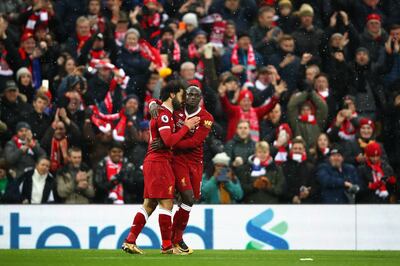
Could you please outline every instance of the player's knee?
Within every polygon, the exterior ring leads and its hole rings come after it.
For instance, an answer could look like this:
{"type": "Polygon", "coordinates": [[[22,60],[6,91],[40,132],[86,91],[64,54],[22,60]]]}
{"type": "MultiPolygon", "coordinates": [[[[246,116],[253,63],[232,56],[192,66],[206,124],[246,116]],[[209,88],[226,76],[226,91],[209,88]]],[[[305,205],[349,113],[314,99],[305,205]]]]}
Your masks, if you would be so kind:
{"type": "Polygon", "coordinates": [[[193,192],[194,191],[188,190],[186,191],[184,191],[181,196],[182,196],[182,203],[183,203],[188,206],[193,206],[193,205],[195,202],[195,198],[193,192]]]}

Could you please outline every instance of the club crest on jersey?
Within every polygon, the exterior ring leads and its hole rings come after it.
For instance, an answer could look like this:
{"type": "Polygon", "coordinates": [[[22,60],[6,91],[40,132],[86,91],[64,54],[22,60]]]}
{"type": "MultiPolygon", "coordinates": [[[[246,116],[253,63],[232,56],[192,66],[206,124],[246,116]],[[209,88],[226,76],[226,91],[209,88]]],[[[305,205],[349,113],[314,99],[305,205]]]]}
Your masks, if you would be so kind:
{"type": "Polygon", "coordinates": [[[167,115],[162,115],[161,118],[162,122],[167,123],[169,122],[169,119],[167,115]]]}
{"type": "Polygon", "coordinates": [[[208,128],[211,128],[213,123],[212,121],[208,120],[204,120],[204,126],[208,128]]]}

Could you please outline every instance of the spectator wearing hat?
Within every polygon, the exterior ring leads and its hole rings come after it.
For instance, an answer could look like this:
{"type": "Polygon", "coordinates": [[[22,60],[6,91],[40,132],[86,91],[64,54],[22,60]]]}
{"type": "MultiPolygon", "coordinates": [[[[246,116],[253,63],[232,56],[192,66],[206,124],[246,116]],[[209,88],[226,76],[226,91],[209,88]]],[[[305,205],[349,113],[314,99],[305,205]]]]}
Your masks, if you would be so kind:
{"type": "Polygon", "coordinates": [[[376,0],[361,0],[359,1],[355,1],[351,4],[350,8],[352,12],[350,16],[354,19],[354,23],[356,27],[358,32],[363,32],[364,27],[368,16],[371,14],[376,14],[380,16],[381,17],[381,21],[386,19],[384,12],[381,7],[382,7],[382,3],[378,3],[384,1],[376,0]]]}
{"type": "Polygon", "coordinates": [[[290,151],[292,144],[291,139],[292,141],[293,134],[291,129],[287,123],[283,123],[283,124],[278,125],[275,130],[275,136],[271,146],[271,155],[274,159],[275,163],[278,165],[280,165],[288,160],[289,151],[290,151]]]}
{"type": "Polygon", "coordinates": [[[371,204],[378,203],[384,203],[395,202],[395,197],[398,193],[399,188],[397,179],[392,168],[387,161],[381,160],[382,152],[381,146],[376,142],[372,142],[366,146],[364,150],[366,158],[365,164],[360,165],[358,168],[360,179],[364,185],[364,189],[360,191],[359,200],[360,203],[367,203],[371,204]]]}
{"type": "MultiPolygon", "coordinates": [[[[255,49],[258,53],[264,57],[267,57],[275,52],[276,46],[275,42],[278,36],[272,36],[277,33],[275,33],[276,29],[274,29],[275,25],[274,19],[275,13],[275,9],[271,7],[267,6],[259,9],[258,14],[258,19],[257,23],[250,28],[249,33],[250,37],[255,49]]],[[[267,60],[263,60],[264,62],[267,60]]]]}
{"type": "Polygon", "coordinates": [[[257,16],[257,6],[255,0],[215,0],[212,4],[209,10],[209,14],[218,13],[222,16],[224,20],[230,20],[234,21],[237,28],[238,32],[245,32],[251,27],[252,23],[257,16]]]}
{"type": "Polygon", "coordinates": [[[68,150],[68,155],[70,159],[69,163],[62,168],[57,172],[56,179],[56,183],[57,191],[58,195],[63,203],[70,204],[86,204],[90,203],[95,193],[93,185],[93,172],[82,160],[82,150],[79,148],[73,147],[68,150]]]}
{"type": "Polygon", "coordinates": [[[388,39],[389,35],[382,26],[382,16],[376,13],[372,13],[367,16],[364,30],[360,36],[359,43],[359,47],[364,47],[368,50],[371,62],[378,62],[382,64],[385,54],[384,50],[385,48],[385,43],[388,39]]]}
{"type": "Polygon", "coordinates": [[[48,106],[50,102],[48,97],[44,93],[39,92],[34,96],[32,105],[34,110],[24,115],[23,120],[27,122],[30,126],[34,139],[41,140],[49,126],[51,125],[51,119],[48,114],[45,113],[45,111],[48,106]]]}
{"type": "Polygon", "coordinates": [[[209,204],[230,204],[239,202],[243,196],[243,191],[240,182],[232,170],[229,166],[230,158],[225,152],[214,155],[212,161],[214,166],[213,173],[210,177],[205,173],[203,177],[201,189],[202,203],[209,204]]]}
{"type": "Polygon", "coordinates": [[[315,63],[320,63],[321,61],[320,54],[319,50],[321,45],[324,32],[313,24],[314,15],[314,11],[312,7],[308,4],[302,4],[298,13],[299,18],[300,16],[300,27],[291,34],[295,40],[296,44],[296,54],[301,57],[304,53],[308,53],[313,56],[312,61],[315,63]]]}
{"type": "Polygon", "coordinates": [[[39,157],[36,162],[34,169],[24,172],[22,176],[18,180],[19,185],[20,189],[20,203],[27,204],[38,204],[53,203],[58,200],[57,196],[55,179],[49,171],[50,165],[50,160],[46,157],[39,157]]]}
{"type": "Polygon", "coordinates": [[[250,34],[243,32],[238,34],[237,42],[231,51],[227,52],[222,56],[221,69],[223,71],[230,71],[234,74],[239,77],[242,85],[247,81],[252,82],[254,81],[254,73],[258,65],[262,65],[262,57],[254,48],[251,41],[250,34]]]}
{"type": "Polygon", "coordinates": [[[260,123],[260,139],[267,141],[270,145],[274,145],[273,144],[276,139],[277,135],[277,130],[282,123],[283,123],[282,114],[282,109],[280,104],[279,103],[275,105],[275,106],[264,118],[260,123]]]}
{"type": "Polygon", "coordinates": [[[6,161],[12,170],[16,172],[17,177],[21,176],[24,172],[33,168],[37,159],[42,156],[45,156],[45,151],[41,147],[39,143],[33,136],[30,125],[25,122],[18,122],[16,126],[16,133],[11,140],[7,142],[5,148],[4,153],[6,161]]]}
{"type": "Polygon", "coordinates": [[[17,180],[10,170],[9,169],[6,160],[2,157],[0,157],[0,203],[4,203],[8,204],[13,203],[20,203],[20,196],[18,184],[17,180]]]}
{"type": "Polygon", "coordinates": [[[278,14],[279,18],[278,23],[279,28],[281,28],[285,35],[286,34],[290,34],[295,30],[296,26],[296,19],[293,15],[292,10],[293,12],[293,6],[291,0],[280,0],[278,3],[278,14]]]}
{"type": "Polygon", "coordinates": [[[178,41],[182,48],[183,47],[188,47],[188,46],[194,39],[197,33],[202,30],[199,27],[199,25],[198,18],[196,14],[191,12],[186,14],[182,17],[182,22],[178,25],[180,25],[175,33],[175,37],[178,41]]]}
{"type": "Polygon", "coordinates": [[[287,83],[289,94],[294,91],[297,87],[297,82],[300,65],[300,59],[295,54],[295,41],[293,37],[289,35],[284,35],[278,40],[279,47],[278,51],[272,55],[268,60],[268,64],[272,65],[277,69],[281,79],[287,83]]]}
{"type": "Polygon", "coordinates": [[[28,68],[24,67],[23,67],[19,69],[18,70],[16,74],[16,80],[18,85],[19,91],[19,92],[27,97],[27,101],[28,103],[32,103],[33,97],[34,99],[35,90],[33,87],[32,75],[28,68]]]}
{"type": "Polygon", "coordinates": [[[343,153],[340,146],[335,145],[330,149],[329,161],[318,166],[316,176],[321,188],[321,203],[334,204],[338,204],[355,203],[355,195],[360,189],[360,183],[356,168],[350,164],[344,163],[343,153]]]}
{"type": "Polygon", "coordinates": [[[288,105],[288,119],[290,127],[292,128],[295,136],[301,136],[306,143],[307,149],[314,144],[318,136],[325,128],[326,122],[327,124],[328,107],[325,101],[319,96],[315,90],[310,91],[309,90],[300,92],[293,95],[290,99],[288,105]]]}
{"type": "Polygon", "coordinates": [[[276,165],[270,153],[269,144],[264,141],[256,142],[255,151],[248,159],[248,163],[249,172],[240,180],[244,191],[244,195],[243,202],[247,204],[275,204],[279,202],[279,198],[283,195],[285,184],[285,179],[281,167],[276,165]]]}
{"type": "Polygon", "coordinates": [[[220,99],[223,107],[228,117],[228,127],[226,140],[230,140],[233,136],[237,125],[240,120],[247,120],[250,124],[251,138],[255,141],[259,141],[259,121],[270,111],[271,111],[278,102],[281,95],[286,89],[285,84],[281,83],[277,86],[275,86],[275,90],[274,94],[269,101],[268,101],[263,105],[259,107],[253,108],[252,105],[254,99],[253,95],[250,90],[242,90],[239,94],[238,101],[239,105],[235,106],[229,101],[226,94],[227,92],[227,87],[225,83],[221,83],[219,89],[220,99]]]}
{"type": "Polygon", "coordinates": [[[344,146],[344,151],[345,161],[354,165],[359,165],[365,163],[366,159],[364,150],[367,145],[371,143],[376,142],[380,145],[382,153],[381,156],[382,160],[388,162],[388,158],[385,150],[382,144],[376,141],[376,133],[375,135],[376,127],[375,123],[373,120],[366,118],[361,118],[359,121],[359,126],[357,134],[355,140],[351,141],[344,146]]]}
{"type": "Polygon", "coordinates": [[[19,94],[19,90],[16,84],[13,80],[8,80],[5,85],[5,87],[3,91],[3,95],[0,101],[0,113],[1,117],[0,120],[4,122],[7,126],[9,130],[9,134],[13,133],[16,127],[16,124],[21,120],[24,115],[30,113],[32,109],[31,106],[23,101],[23,97],[19,94]]]}
{"type": "Polygon", "coordinates": [[[141,44],[139,42],[140,35],[139,31],[134,28],[130,28],[125,35],[124,46],[120,48],[117,57],[116,66],[123,69],[125,71],[126,75],[130,77],[128,88],[132,88],[127,93],[134,93],[138,95],[135,91],[139,91],[143,89],[149,77],[151,72],[155,70],[155,65],[150,61],[148,56],[144,56],[144,53],[141,48],[141,44]]]}
{"type": "Polygon", "coordinates": [[[95,201],[98,203],[106,203],[119,204],[138,203],[142,200],[139,195],[143,192],[143,175],[138,173],[138,169],[124,157],[123,146],[122,142],[112,142],[108,151],[108,155],[99,162],[96,167],[94,181],[96,192],[96,196],[95,201]]]}
{"type": "Polygon", "coordinates": [[[318,203],[319,194],[319,189],[315,177],[315,166],[308,160],[306,150],[305,142],[300,138],[294,138],[291,143],[290,152],[288,156],[288,160],[281,165],[285,180],[286,187],[282,198],[285,203],[292,203],[296,204],[305,203],[318,203]]]}

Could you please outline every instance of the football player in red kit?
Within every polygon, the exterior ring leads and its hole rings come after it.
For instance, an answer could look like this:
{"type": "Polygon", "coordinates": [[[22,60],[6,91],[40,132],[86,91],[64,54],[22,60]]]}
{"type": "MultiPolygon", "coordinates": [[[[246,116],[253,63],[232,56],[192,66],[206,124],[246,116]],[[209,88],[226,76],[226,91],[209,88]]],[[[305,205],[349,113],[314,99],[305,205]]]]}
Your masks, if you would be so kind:
{"type": "Polygon", "coordinates": [[[184,87],[179,81],[171,81],[166,85],[161,92],[161,97],[162,103],[158,117],[150,120],[150,134],[149,147],[143,164],[144,184],[144,202],[142,208],[136,213],[129,233],[121,248],[126,252],[134,254],[143,254],[143,251],[136,246],[136,239],[143,228],[148,218],[153,212],[158,204],[159,208],[159,223],[162,240],[162,254],[170,254],[187,255],[172,245],[172,223],[171,219],[175,186],[175,177],[171,166],[172,154],[171,148],[190,130],[194,128],[199,124],[200,117],[192,117],[185,120],[179,131],[175,131],[175,124],[173,116],[173,111],[179,109],[184,97],[184,87]],[[153,150],[150,145],[155,138],[161,139],[165,146],[161,149],[153,150]]]}
{"type": "MultiPolygon", "coordinates": [[[[176,180],[176,187],[180,195],[181,201],[179,208],[173,217],[172,242],[176,248],[185,253],[190,254],[194,251],[187,246],[183,240],[182,236],[188,222],[190,212],[195,200],[200,200],[201,183],[203,171],[203,144],[212,127],[213,121],[212,115],[199,105],[202,98],[201,91],[198,86],[189,86],[186,90],[186,99],[184,108],[174,111],[175,126],[180,130],[184,125],[184,121],[189,118],[196,117],[200,117],[200,121],[199,125],[189,131],[177,144],[173,146],[173,155],[172,166],[176,180]]],[[[162,148],[162,143],[156,142],[152,145],[156,150],[159,143],[162,148]]]]}

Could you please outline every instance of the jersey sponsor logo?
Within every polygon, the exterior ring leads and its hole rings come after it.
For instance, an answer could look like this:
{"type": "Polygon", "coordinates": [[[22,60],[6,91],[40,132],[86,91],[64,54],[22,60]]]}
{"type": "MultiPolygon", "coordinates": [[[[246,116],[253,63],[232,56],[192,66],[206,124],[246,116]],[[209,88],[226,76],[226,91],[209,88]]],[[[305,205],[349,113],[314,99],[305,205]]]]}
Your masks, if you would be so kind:
{"type": "Polygon", "coordinates": [[[162,122],[167,123],[169,122],[169,119],[167,115],[162,115],[161,118],[162,122]]]}
{"type": "Polygon", "coordinates": [[[211,128],[213,123],[213,122],[209,120],[204,120],[204,126],[207,128],[211,128]]]}

